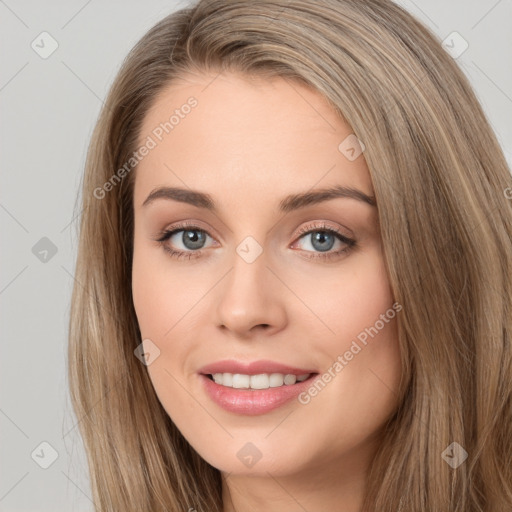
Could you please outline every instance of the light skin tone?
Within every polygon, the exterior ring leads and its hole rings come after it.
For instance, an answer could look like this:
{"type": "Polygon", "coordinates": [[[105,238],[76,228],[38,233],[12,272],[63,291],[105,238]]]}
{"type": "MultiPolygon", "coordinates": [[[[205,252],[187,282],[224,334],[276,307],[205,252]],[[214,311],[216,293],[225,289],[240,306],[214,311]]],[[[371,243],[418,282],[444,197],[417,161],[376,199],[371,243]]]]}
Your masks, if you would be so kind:
{"type": "Polygon", "coordinates": [[[272,411],[251,417],[226,411],[211,400],[202,387],[198,371],[204,365],[224,359],[247,361],[267,359],[299,368],[313,368],[323,375],[366,328],[370,328],[394,303],[383,256],[377,208],[354,198],[334,198],[284,213],[279,210],[280,201],[287,196],[335,186],[351,187],[371,197],[374,193],[364,154],[352,161],[337,147],[352,131],[317,92],[280,78],[269,80],[248,79],[236,74],[209,75],[191,74],[163,89],[145,118],[140,135],[141,143],[192,95],[198,102],[137,166],[134,192],[133,300],[143,340],[151,339],[161,353],[147,368],[159,400],[184,437],[205,460],[222,472],[224,512],[273,511],[285,512],[330,510],[357,512],[361,508],[367,472],[378,446],[382,427],[396,409],[396,398],[401,372],[396,319],[389,320],[335,376],[308,404],[302,404],[295,399],[272,411]],[[216,212],[176,200],[159,198],[142,206],[149,194],[159,187],[177,187],[209,194],[217,206],[216,212]],[[250,235],[263,252],[250,264],[235,249],[250,235]],[[262,453],[259,462],[248,468],[236,453],[250,441],[262,453]],[[314,243],[323,226],[357,242],[353,247],[335,236],[314,243]],[[190,259],[174,259],[163,248],[202,254],[190,259]],[[156,242],[162,231],[179,229],[182,221],[197,227],[183,227],[163,243],[156,242]],[[197,228],[207,233],[198,247],[197,228]]]}

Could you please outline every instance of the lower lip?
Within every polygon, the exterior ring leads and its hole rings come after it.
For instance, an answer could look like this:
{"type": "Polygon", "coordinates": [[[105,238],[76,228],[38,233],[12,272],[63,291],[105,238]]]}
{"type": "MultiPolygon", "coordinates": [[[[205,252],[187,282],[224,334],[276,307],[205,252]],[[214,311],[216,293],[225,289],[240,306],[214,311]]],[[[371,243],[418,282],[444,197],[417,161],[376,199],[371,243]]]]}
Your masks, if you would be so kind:
{"type": "Polygon", "coordinates": [[[214,402],[227,411],[247,415],[257,415],[266,413],[278,408],[287,403],[309,387],[318,374],[313,374],[305,380],[292,385],[285,385],[278,387],[260,390],[244,389],[239,389],[223,386],[216,383],[204,374],[200,374],[206,392],[214,402]]]}

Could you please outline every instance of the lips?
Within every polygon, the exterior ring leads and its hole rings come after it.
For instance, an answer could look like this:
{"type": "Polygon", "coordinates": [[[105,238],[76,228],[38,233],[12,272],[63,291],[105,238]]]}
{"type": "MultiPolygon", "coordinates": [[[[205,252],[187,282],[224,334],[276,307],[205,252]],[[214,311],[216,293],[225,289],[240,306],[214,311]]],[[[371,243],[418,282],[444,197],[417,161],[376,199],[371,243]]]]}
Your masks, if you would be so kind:
{"type": "MultiPolygon", "coordinates": [[[[237,389],[217,384],[205,375],[199,375],[201,387],[209,398],[220,407],[226,411],[233,413],[249,416],[255,416],[265,414],[293,402],[300,394],[305,392],[308,387],[312,385],[319,374],[315,373],[310,375],[306,380],[290,385],[283,385],[279,387],[264,389],[237,389]]],[[[295,404],[299,404],[298,399],[295,404]]]]}
{"type": "Polygon", "coordinates": [[[294,367],[269,360],[260,360],[249,362],[245,362],[233,360],[222,360],[206,365],[197,372],[204,375],[212,375],[216,373],[245,374],[244,375],[270,374],[275,373],[299,375],[317,373],[316,369],[294,367]]]}
{"type": "Polygon", "coordinates": [[[199,377],[202,388],[213,402],[225,410],[234,413],[253,416],[267,413],[292,401],[300,393],[309,387],[319,374],[315,369],[304,367],[299,368],[269,360],[260,360],[248,362],[232,360],[222,360],[203,366],[198,372],[199,377]],[[260,381],[266,377],[261,374],[266,374],[269,381],[264,383],[260,381]],[[246,388],[250,380],[250,389],[246,388]],[[237,381],[244,380],[244,384],[237,381]],[[257,383],[253,382],[254,376],[257,383]]]}

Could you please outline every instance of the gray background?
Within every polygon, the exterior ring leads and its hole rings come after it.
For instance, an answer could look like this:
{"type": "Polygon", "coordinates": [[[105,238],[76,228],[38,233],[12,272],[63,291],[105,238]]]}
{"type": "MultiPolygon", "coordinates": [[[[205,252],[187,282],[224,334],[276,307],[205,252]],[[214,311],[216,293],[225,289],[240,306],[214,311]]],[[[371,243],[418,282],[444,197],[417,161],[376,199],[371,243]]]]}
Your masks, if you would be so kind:
{"type": "MultiPolygon", "coordinates": [[[[2,234],[2,257],[0,269],[0,306],[2,310],[2,335],[0,417],[0,511],[93,511],[83,445],[76,428],[77,420],[71,410],[67,388],[66,357],[69,308],[76,251],[76,198],[89,139],[103,99],[126,53],[149,28],[166,15],[188,3],[158,0],[135,1],[63,0],[51,2],[0,0],[1,64],[0,68],[1,156],[0,219],[2,234]],[[58,49],[45,60],[30,46],[44,30],[58,42],[58,49]],[[41,442],[49,443],[58,456],[46,470],[39,466],[52,462],[52,449],[41,442]]],[[[403,1],[398,2],[434,30],[441,40],[456,30],[470,45],[457,61],[471,81],[506,154],[508,162],[512,165],[512,0],[403,1]]],[[[49,49],[50,40],[46,38],[44,49],[49,49]]]]}

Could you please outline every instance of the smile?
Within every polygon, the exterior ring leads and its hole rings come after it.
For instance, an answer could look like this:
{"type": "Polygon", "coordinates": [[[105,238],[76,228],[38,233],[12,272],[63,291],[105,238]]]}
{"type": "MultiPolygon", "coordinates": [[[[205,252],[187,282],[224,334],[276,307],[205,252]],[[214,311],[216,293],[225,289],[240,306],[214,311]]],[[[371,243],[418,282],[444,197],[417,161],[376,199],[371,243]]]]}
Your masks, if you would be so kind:
{"type": "Polygon", "coordinates": [[[238,389],[259,389],[257,390],[293,385],[297,382],[305,381],[311,374],[307,373],[302,375],[287,374],[279,373],[263,373],[255,375],[224,373],[215,373],[208,376],[217,384],[226,387],[238,389]]]}
{"type": "Polygon", "coordinates": [[[245,374],[216,373],[212,374],[198,374],[204,391],[211,401],[226,411],[248,416],[260,415],[270,412],[291,402],[307,389],[319,375],[318,373],[310,373],[297,375],[276,373],[251,375],[245,374]]]}

